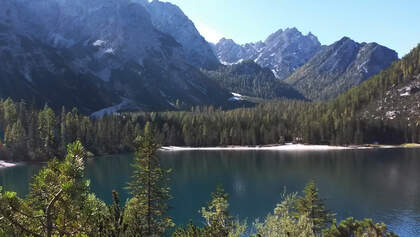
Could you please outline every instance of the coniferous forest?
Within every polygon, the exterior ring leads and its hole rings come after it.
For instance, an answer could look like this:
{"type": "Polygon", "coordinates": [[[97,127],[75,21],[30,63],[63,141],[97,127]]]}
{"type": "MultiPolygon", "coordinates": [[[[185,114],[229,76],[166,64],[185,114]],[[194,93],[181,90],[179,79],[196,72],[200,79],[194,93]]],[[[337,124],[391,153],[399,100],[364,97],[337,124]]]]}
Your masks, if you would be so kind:
{"type": "Polygon", "coordinates": [[[283,144],[289,142],[312,144],[343,145],[380,143],[387,144],[419,143],[420,138],[420,118],[400,116],[385,119],[375,115],[378,101],[385,101],[391,91],[414,81],[420,73],[420,45],[409,54],[386,70],[329,102],[312,102],[289,100],[279,100],[261,103],[253,108],[240,108],[228,111],[212,107],[195,107],[187,111],[120,113],[95,118],[79,113],[77,109],[55,111],[46,105],[42,110],[26,101],[0,100],[0,157],[4,160],[19,161],[23,160],[38,161],[48,161],[48,165],[33,178],[28,197],[22,198],[15,193],[0,189],[0,236],[184,236],[385,236],[394,236],[384,224],[376,223],[369,219],[357,220],[350,218],[340,221],[326,208],[314,182],[310,182],[300,194],[284,194],[272,212],[263,220],[249,223],[233,218],[229,213],[228,194],[219,186],[212,195],[210,202],[200,210],[205,224],[187,223],[183,226],[175,226],[167,212],[169,207],[167,202],[171,197],[167,170],[162,169],[156,152],[160,146],[214,146],[283,144]],[[132,181],[127,185],[132,197],[123,205],[116,192],[111,192],[114,202],[110,205],[99,199],[89,190],[89,181],[84,178],[84,163],[91,155],[114,154],[124,152],[137,152],[132,181]]]}
{"type": "Polygon", "coordinates": [[[357,144],[370,144],[374,143],[389,144],[418,143],[420,139],[420,117],[415,117],[410,120],[403,116],[390,119],[384,119],[365,115],[375,110],[375,102],[384,98],[389,90],[399,85],[403,85],[415,79],[415,75],[420,74],[420,45],[409,54],[386,70],[330,102],[308,102],[289,100],[281,100],[262,103],[253,108],[242,108],[226,111],[212,107],[195,107],[188,111],[123,113],[94,118],[81,114],[75,109],[70,110],[54,111],[47,106],[40,110],[25,101],[16,102],[9,99],[0,101],[0,131],[3,139],[0,148],[2,159],[13,160],[44,160],[48,157],[64,156],[66,145],[78,139],[83,143],[88,151],[96,155],[117,153],[134,151],[134,139],[138,136],[142,136],[145,127],[151,130],[159,144],[175,146],[213,146],[281,144],[287,142],[296,142],[310,144],[346,145],[357,144]]]}
{"type": "Polygon", "coordinates": [[[420,44],[407,53],[420,34],[414,24],[420,4],[413,1],[408,4],[366,2],[312,1],[296,4],[279,1],[238,3],[233,1],[116,0],[6,0],[0,2],[0,237],[324,237],[373,237],[420,236],[420,131],[420,44]]]}
{"type": "Polygon", "coordinates": [[[263,220],[251,222],[236,219],[229,214],[228,194],[220,187],[213,193],[208,204],[200,210],[204,224],[188,222],[183,226],[175,226],[167,212],[170,208],[167,203],[171,198],[168,175],[170,171],[161,168],[156,152],[161,145],[205,146],[281,144],[287,142],[341,145],[371,143],[375,142],[397,144],[420,141],[419,121],[410,121],[399,119],[380,120],[364,115],[368,106],[374,101],[383,97],[391,87],[412,80],[412,76],[420,73],[419,47],[392,67],[332,101],[324,103],[282,100],[263,103],[253,108],[245,108],[226,111],[210,107],[195,107],[190,111],[121,113],[93,119],[74,110],[57,112],[47,106],[40,110],[23,101],[15,102],[9,99],[0,102],[0,126],[2,130],[2,142],[0,146],[0,157],[15,161],[22,160],[49,161],[47,166],[34,177],[27,198],[21,198],[15,193],[0,189],[0,236],[223,236],[394,236],[384,224],[376,223],[369,219],[357,220],[353,218],[337,221],[333,213],[326,208],[314,182],[309,182],[301,194],[284,193],[273,211],[263,220]],[[136,151],[135,171],[128,186],[132,197],[123,205],[116,192],[110,193],[114,201],[110,206],[96,197],[89,189],[89,181],[84,178],[84,164],[90,155],[129,152],[136,151]],[[52,157],[65,157],[60,160],[52,157]]]}

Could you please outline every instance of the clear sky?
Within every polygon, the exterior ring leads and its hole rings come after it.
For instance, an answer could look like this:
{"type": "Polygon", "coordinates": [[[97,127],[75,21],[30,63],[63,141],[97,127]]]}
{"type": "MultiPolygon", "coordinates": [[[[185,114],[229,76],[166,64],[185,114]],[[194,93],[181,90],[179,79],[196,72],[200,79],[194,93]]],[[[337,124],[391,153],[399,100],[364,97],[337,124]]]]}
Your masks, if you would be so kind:
{"type": "Polygon", "coordinates": [[[215,42],[222,37],[231,38],[239,44],[263,40],[270,34],[281,28],[295,27],[305,34],[311,32],[316,35],[322,44],[330,44],[345,36],[349,37],[359,42],[376,42],[396,50],[401,58],[420,42],[420,0],[166,0],[179,6],[184,12],[195,24],[204,37],[211,42],[215,42]]]}

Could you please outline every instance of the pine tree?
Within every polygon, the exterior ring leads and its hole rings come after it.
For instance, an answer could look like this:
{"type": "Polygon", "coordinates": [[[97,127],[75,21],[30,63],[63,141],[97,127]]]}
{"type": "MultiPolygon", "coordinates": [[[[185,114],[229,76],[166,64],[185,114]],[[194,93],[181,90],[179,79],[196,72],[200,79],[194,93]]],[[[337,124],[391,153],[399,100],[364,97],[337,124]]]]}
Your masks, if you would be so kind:
{"type": "Polygon", "coordinates": [[[14,160],[22,160],[23,158],[26,154],[26,148],[25,139],[26,141],[25,131],[22,124],[20,120],[17,120],[17,121],[10,126],[10,125],[6,128],[5,139],[6,144],[8,149],[7,149],[9,153],[8,157],[14,160]]]}
{"type": "Polygon", "coordinates": [[[57,143],[56,138],[56,126],[57,124],[54,111],[50,108],[47,105],[43,110],[39,112],[38,117],[38,129],[41,146],[41,150],[43,154],[44,153],[46,157],[53,157],[57,147],[56,148],[57,143]]]}
{"type": "Polygon", "coordinates": [[[127,227],[124,223],[124,209],[121,208],[120,203],[119,197],[117,192],[113,190],[112,192],[113,200],[113,204],[109,207],[110,219],[108,223],[110,224],[103,229],[109,229],[103,234],[107,234],[104,236],[108,236],[115,237],[124,236],[125,230],[126,232],[127,227]]]}
{"type": "Polygon", "coordinates": [[[367,236],[380,237],[398,237],[393,232],[389,232],[385,224],[381,223],[375,223],[370,219],[365,219],[361,221],[358,221],[353,218],[348,218],[342,221],[341,221],[339,225],[335,222],[333,224],[330,228],[323,231],[323,236],[328,237],[345,237],[349,236],[356,237],[363,237],[367,236]]]}
{"type": "Polygon", "coordinates": [[[328,227],[332,222],[334,215],[327,210],[325,206],[324,202],[319,196],[319,192],[314,181],[310,181],[305,187],[303,191],[303,196],[297,198],[295,206],[296,212],[297,217],[305,215],[308,217],[313,224],[313,230],[315,234],[319,234],[323,228],[328,227]]]}
{"type": "Polygon", "coordinates": [[[228,200],[228,194],[218,185],[216,192],[211,195],[213,199],[209,202],[208,206],[201,209],[201,213],[206,222],[206,226],[210,229],[214,236],[228,236],[229,232],[233,225],[233,221],[231,216],[229,215],[228,208],[229,207],[228,200]]]}
{"type": "Polygon", "coordinates": [[[232,237],[236,237],[242,236],[246,229],[246,223],[241,223],[233,218],[229,213],[228,209],[229,205],[228,200],[228,195],[221,186],[217,186],[216,192],[212,193],[212,200],[209,202],[207,207],[203,207],[200,212],[205,220],[205,226],[203,230],[204,234],[199,236],[209,236],[232,237]]]}
{"type": "Polygon", "coordinates": [[[299,215],[293,215],[293,211],[297,198],[297,194],[284,194],[281,203],[277,204],[273,212],[269,214],[266,218],[263,223],[256,222],[255,226],[257,230],[257,234],[256,237],[302,237],[314,237],[316,236],[313,230],[313,225],[312,221],[308,218],[307,214],[299,215]]]}
{"type": "Polygon", "coordinates": [[[0,219],[4,219],[4,223],[0,223],[2,225],[0,229],[4,229],[8,236],[91,236],[96,235],[100,230],[100,226],[109,214],[104,203],[96,198],[94,195],[89,193],[89,182],[84,179],[84,161],[86,157],[86,152],[80,142],[76,142],[68,146],[68,154],[63,162],[59,162],[55,159],[48,163],[47,167],[41,170],[34,180],[30,187],[30,192],[26,200],[19,198],[14,192],[0,192],[0,219]]]}
{"type": "Polygon", "coordinates": [[[146,125],[144,136],[137,139],[136,163],[133,165],[134,169],[134,173],[128,187],[133,197],[127,202],[124,219],[125,223],[128,227],[127,231],[129,236],[162,236],[168,228],[173,226],[172,218],[166,216],[169,207],[167,203],[171,197],[169,193],[168,176],[170,170],[166,170],[161,167],[160,162],[156,154],[159,147],[150,133],[150,127],[146,125]]]}

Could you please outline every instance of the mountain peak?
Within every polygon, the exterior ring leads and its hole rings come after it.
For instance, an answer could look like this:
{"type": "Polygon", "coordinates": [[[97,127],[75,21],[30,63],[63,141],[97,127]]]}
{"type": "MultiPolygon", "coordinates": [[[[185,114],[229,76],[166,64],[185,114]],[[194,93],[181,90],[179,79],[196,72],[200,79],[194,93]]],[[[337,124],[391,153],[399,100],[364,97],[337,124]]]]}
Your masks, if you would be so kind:
{"type": "Polygon", "coordinates": [[[283,32],[288,33],[297,33],[301,34],[301,33],[296,27],[292,27],[290,28],[285,28],[287,29],[283,32]]]}
{"type": "Polygon", "coordinates": [[[347,42],[356,42],[349,37],[345,36],[343,37],[338,41],[335,43],[339,43],[339,44],[347,42]]]}
{"type": "Polygon", "coordinates": [[[173,37],[183,48],[186,54],[186,56],[190,64],[200,68],[211,69],[215,69],[219,64],[219,63],[210,45],[200,34],[193,23],[183,12],[179,7],[171,3],[154,0],[145,6],[151,17],[153,25],[160,31],[173,37]]]}
{"type": "Polygon", "coordinates": [[[369,44],[356,42],[348,37],[343,37],[338,41],[328,46],[323,47],[319,52],[285,81],[292,85],[308,98],[314,100],[328,100],[334,98],[339,94],[359,84],[370,77],[378,73],[389,66],[398,59],[396,52],[392,50],[374,43],[369,44]]]}
{"type": "Polygon", "coordinates": [[[236,44],[233,39],[231,39],[223,37],[223,38],[220,39],[218,43],[232,43],[236,44]]]}
{"type": "Polygon", "coordinates": [[[318,51],[321,46],[317,38],[312,34],[304,36],[297,28],[293,27],[284,30],[280,29],[268,37],[264,42],[250,43],[239,45],[230,40],[222,39],[215,47],[218,58],[225,64],[232,64],[246,60],[253,60],[262,67],[266,67],[272,70],[278,79],[284,79],[292,73],[299,67],[305,63],[318,51]]]}

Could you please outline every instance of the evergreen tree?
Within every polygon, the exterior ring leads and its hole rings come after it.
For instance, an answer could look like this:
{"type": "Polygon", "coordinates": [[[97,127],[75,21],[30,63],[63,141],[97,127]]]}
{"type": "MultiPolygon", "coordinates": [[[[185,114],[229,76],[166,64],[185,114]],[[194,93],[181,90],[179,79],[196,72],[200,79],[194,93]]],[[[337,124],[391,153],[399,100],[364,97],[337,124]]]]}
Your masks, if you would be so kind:
{"type": "Polygon", "coordinates": [[[297,198],[295,204],[296,214],[295,212],[296,217],[302,216],[306,216],[313,224],[313,230],[315,234],[319,234],[323,228],[328,227],[332,222],[334,215],[327,210],[325,206],[324,202],[319,196],[319,192],[314,181],[310,181],[305,187],[303,191],[303,196],[297,198]]]}
{"type": "Polygon", "coordinates": [[[263,223],[256,222],[255,226],[257,230],[257,237],[314,237],[316,236],[313,230],[313,224],[306,214],[300,215],[293,215],[294,206],[296,202],[297,198],[297,194],[284,194],[281,203],[277,204],[272,214],[270,213],[266,218],[263,223]]]}
{"type": "Polygon", "coordinates": [[[45,154],[46,157],[53,157],[57,147],[56,146],[56,126],[57,124],[54,111],[50,108],[47,105],[43,110],[39,112],[38,117],[38,126],[39,136],[41,147],[41,152],[45,154]]]}
{"type": "Polygon", "coordinates": [[[159,160],[156,154],[159,146],[155,141],[150,133],[150,127],[146,125],[144,136],[137,139],[136,163],[133,166],[135,170],[128,188],[130,189],[133,196],[127,203],[124,218],[124,222],[128,227],[127,231],[129,236],[162,236],[168,228],[173,226],[172,219],[166,216],[167,211],[169,207],[167,203],[170,198],[168,182],[168,174],[170,171],[162,168],[159,160]]]}
{"type": "Polygon", "coordinates": [[[353,218],[348,218],[342,221],[337,225],[336,220],[330,228],[323,231],[323,236],[328,237],[349,237],[347,236],[356,237],[363,237],[367,236],[378,237],[398,237],[393,233],[388,231],[386,225],[382,223],[375,223],[369,219],[365,219],[361,221],[358,221],[353,218]]]}
{"type": "Polygon", "coordinates": [[[245,232],[246,228],[246,223],[239,223],[239,221],[235,221],[233,217],[230,215],[228,210],[229,206],[228,199],[228,195],[221,186],[218,186],[215,192],[211,194],[212,200],[208,203],[207,207],[203,207],[200,212],[205,220],[205,224],[204,230],[205,236],[213,236],[228,237],[241,236],[245,232]]]}
{"type": "Polygon", "coordinates": [[[84,179],[84,160],[86,157],[86,152],[80,142],[76,142],[68,146],[68,153],[63,163],[56,160],[49,162],[47,167],[41,170],[34,180],[30,187],[30,192],[26,200],[19,198],[14,192],[1,192],[0,197],[0,217],[3,221],[1,228],[9,236],[80,236],[96,236],[100,230],[100,224],[108,215],[106,205],[92,194],[89,193],[89,182],[84,179]]]}
{"type": "Polygon", "coordinates": [[[228,208],[229,207],[228,200],[228,194],[218,185],[216,192],[211,195],[213,199],[209,202],[208,206],[201,209],[201,213],[204,219],[205,219],[206,225],[210,231],[215,236],[228,236],[230,231],[233,226],[233,218],[229,215],[228,208]]]}
{"type": "Polygon", "coordinates": [[[109,214],[110,212],[109,221],[106,223],[109,223],[109,225],[104,227],[104,232],[105,236],[115,237],[124,236],[126,231],[127,231],[127,225],[124,224],[124,209],[121,208],[120,203],[119,197],[117,192],[113,190],[112,192],[113,198],[113,203],[109,208],[109,214]]]}

